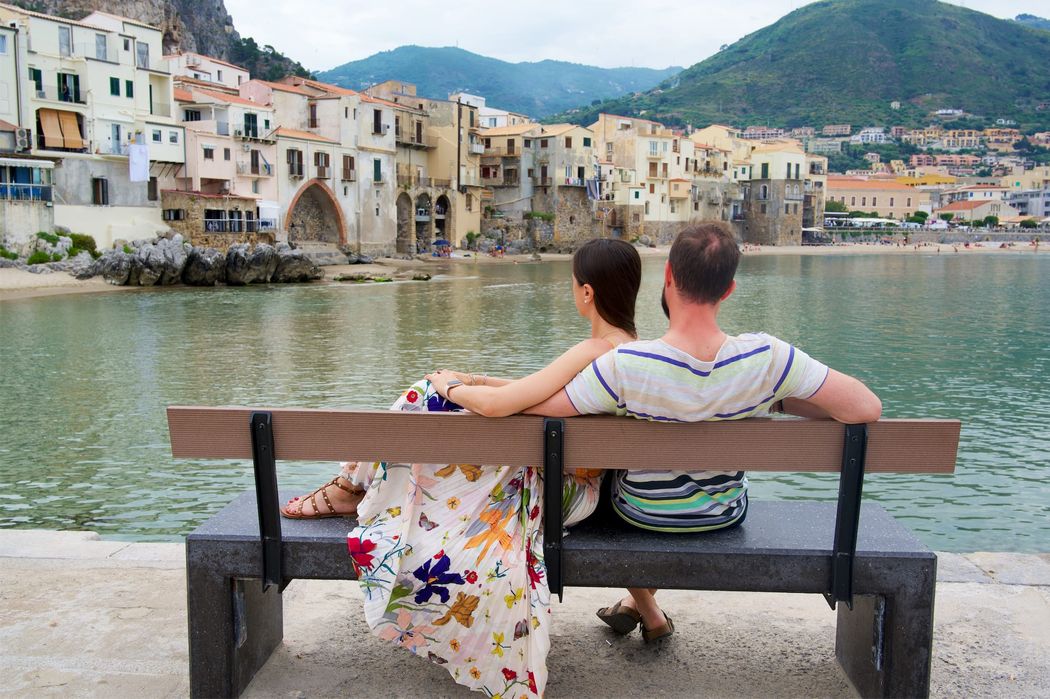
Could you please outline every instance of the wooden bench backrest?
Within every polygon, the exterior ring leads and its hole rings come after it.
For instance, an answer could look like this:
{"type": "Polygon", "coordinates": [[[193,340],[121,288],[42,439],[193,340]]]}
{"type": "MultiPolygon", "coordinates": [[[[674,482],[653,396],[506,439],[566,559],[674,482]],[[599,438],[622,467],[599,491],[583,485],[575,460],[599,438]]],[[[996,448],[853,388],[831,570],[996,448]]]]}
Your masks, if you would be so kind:
{"type": "MultiPolygon", "coordinates": [[[[332,461],[358,460],[406,463],[465,463],[518,466],[543,466],[543,417],[517,416],[493,419],[466,413],[415,413],[376,411],[173,406],[167,409],[173,457],[252,459],[249,419],[255,410],[265,410],[273,414],[274,440],[277,460],[332,461]]],[[[786,472],[841,472],[843,456],[844,426],[834,421],[755,418],[748,420],[670,424],[606,416],[590,416],[565,419],[564,464],[566,468],[781,471],[786,472]]],[[[959,420],[884,420],[869,425],[864,472],[953,473],[961,427],[959,420]]]]}

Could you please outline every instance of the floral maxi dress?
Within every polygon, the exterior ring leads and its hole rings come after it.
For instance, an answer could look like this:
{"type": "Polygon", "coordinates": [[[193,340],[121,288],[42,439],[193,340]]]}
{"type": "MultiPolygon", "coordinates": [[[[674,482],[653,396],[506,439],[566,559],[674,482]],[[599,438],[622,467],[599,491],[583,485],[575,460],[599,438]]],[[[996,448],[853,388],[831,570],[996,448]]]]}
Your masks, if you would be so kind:
{"type": "MultiPolygon", "coordinates": [[[[349,533],[348,548],[363,591],[365,618],[375,634],[445,667],[457,682],[494,698],[542,696],[546,682],[546,657],[549,647],[550,601],[543,558],[542,511],[542,473],[534,468],[453,464],[383,464],[345,464],[343,475],[369,489],[358,509],[359,525],[349,533]]],[[[567,527],[594,512],[599,496],[599,476],[592,474],[567,475],[563,503],[567,527]]],[[[438,395],[427,381],[417,382],[396,401],[391,410],[428,411],[461,409],[438,395]]]]}

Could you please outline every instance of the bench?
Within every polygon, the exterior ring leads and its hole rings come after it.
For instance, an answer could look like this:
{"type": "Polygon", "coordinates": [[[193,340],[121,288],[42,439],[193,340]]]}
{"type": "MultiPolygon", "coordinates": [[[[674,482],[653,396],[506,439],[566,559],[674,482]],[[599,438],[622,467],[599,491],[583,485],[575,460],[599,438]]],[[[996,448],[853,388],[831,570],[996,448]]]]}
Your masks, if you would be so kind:
{"type": "Polygon", "coordinates": [[[356,579],[346,550],[347,520],[281,520],[277,507],[294,493],[277,493],[276,460],[466,463],[542,466],[545,470],[545,555],[551,592],[561,595],[565,586],[822,593],[837,612],[836,657],[861,696],[927,696],[929,691],[937,556],[876,504],[860,505],[864,472],[952,473],[961,425],[954,420],[884,420],[866,425],[783,418],[667,425],[607,416],[558,419],[524,416],[490,419],[464,413],[170,407],[167,414],[174,458],[252,459],[257,489],[240,496],[186,537],[190,685],[192,697],[238,696],[283,639],[281,590],[292,579],[356,579]],[[735,530],[697,535],[652,533],[605,521],[585,522],[561,538],[561,470],[579,468],[625,469],[655,462],[666,468],[840,473],[838,502],[751,502],[746,522],[735,530]]]}

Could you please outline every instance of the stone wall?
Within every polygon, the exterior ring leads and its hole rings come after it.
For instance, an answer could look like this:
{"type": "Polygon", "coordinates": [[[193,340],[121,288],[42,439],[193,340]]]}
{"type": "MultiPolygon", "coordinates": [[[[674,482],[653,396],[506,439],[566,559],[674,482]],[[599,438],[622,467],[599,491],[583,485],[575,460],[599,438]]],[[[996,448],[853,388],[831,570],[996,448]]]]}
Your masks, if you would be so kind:
{"type": "Polygon", "coordinates": [[[247,211],[256,212],[256,203],[254,199],[241,198],[233,196],[225,197],[201,196],[195,193],[164,190],[160,193],[163,210],[172,209],[185,211],[183,220],[164,221],[170,228],[184,237],[192,245],[200,247],[211,247],[225,252],[232,245],[240,243],[258,244],[275,242],[274,232],[210,232],[205,230],[205,209],[229,212],[238,209],[242,214],[247,211]]]}
{"type": "Polygon", "coordinates": [[[801,182],[788,180],[755,180],[750,185],[749,192],[744,204],[745,217],[741,231],[743,242],[761,245],[801,245],[801,235],[803,207],[803,201],[800,194],[798,199],[787,199],[787,187],[801,187],[801,182]],[[767,187],[767,195],[764,199],[761,195],[763,186],[767,187]]]}
{"type": "Polygon", "coordinates": [[[54,208],[45,202],[0,200],[0,241],[6,241],[7,246],[24,243],[35,236],[37,232],[53,232],[54,224],[54,208]]]}

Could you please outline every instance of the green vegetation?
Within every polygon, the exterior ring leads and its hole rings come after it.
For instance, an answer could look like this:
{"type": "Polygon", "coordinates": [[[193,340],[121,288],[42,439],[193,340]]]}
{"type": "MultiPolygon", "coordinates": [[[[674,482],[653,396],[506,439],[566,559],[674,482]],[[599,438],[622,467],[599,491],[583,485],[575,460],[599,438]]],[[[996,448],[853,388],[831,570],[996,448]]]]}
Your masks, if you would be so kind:
{"type": "Polygon", "coordinates": [[[56,245],[59,241],[59,236],[56,234],[41,231],[36,234],[37,238],[45,241],[52,245],[56,245]]]}
{"type": "Polygon", "coordinates": [[[318,79],[352,89],[359,90],[386,79],[395,78],[416,84],[418,94],[440,99],[458,90],[484,96],[490,106],[527,114],[538,119],[574,107],[647,89],[681,71],[680,66],[657,70],[646,68],[620,68],[608,69],[550,60],[531,63],[510,63],[476,54],[454,47],[433,48],[410,45],[384,52],[319,73],[318,79]]]}
{"type": "Polygon", "coordinates": [[[41,250],[39,250],[32,253],[27,260],[27,265],[33,265],[51,262],[52,260],[51,256],[47,253],[41,250]]]}
{"type": "Polygon", "coordinates": [[[836,200],[830,200],[825,203],[825,212],[846,212],[847,208],[844,202],[834,201],[836,200]]]}
{"type": "Polygon", "coordinates": [[[939,214],[939,218],[944,221],[950,223],[954,217],[954,213],[947,213],[939,214]]]}
{"type": "Polygon", "coordinates": [[[18,254],[12,251],[7,250],[4,246],[0,245],[0,258],[11,260],[18,260],[18,254]]]}
{"type": "Polygon", "coordinates": [[[999,218],[993,215],[989,215],[984,218],[981,222],[984,227],[995,227],[999,225],[999,218]]]}
{"type": "Polygon", "coordinates": [[[101,254],[97,249],[97,243],[91,235],[72,233],[69,235],[73,244],[68,254],[69,258],[74,258],[83,252],[87,252],[95,259],[101,258],[101,254]]]}
{"type": "Polygon", "coordinates": [[[134,249],[130,246],[126,244],[123,247],[123,252],[126,254],[134,254],[134,249]]]}
{"type": "Polygon", "coordinates": [[[1038,222],[1033,219],[1025,219],[1020,222],[1019,227],[1029,229],[1038,227],[1038,222]]]}
{"type": "Polygon", "coordinates": [[[599,112],[642,116],[675,125],[721,123],[786,127],[839,123],[919,126],[927,123],[931,112],[940,108],[959,108],[988,119],[1013,118],[1025,132],[1050,127],[1050,111],[1035,111],[1039,102],[1046,99],[1047,66],[1050,62],[1050,33],[934,0],[822,0],[793,11],[772,25],[755,32],[643,94],[604,102],[561,115],[576,123],[591,124],[599,112]],[[891,101],[901,101],[900,110],[892,110],[891,101]]]}
{"type": "Polygon", "coordinates": [[[313,77],[311,73],[298,62],[286,57],[269,45],[259,46],[255,40],[249,37],[240,39],[231,43],[229,57],[230,61],[248,70],[253,78],[275,81],[288,75],[294,75],[307,78],[313,77]]]}
{"type": "Polygon", "coordinates": [[[472,250],[476,249],[476,244],[481,235],[472,230],[466,233],[464,237],[467,245],[467,249],[472,250]]]}
{"type": "Polygon", "coordinates": [[[555,220],[555,215],[551,213],[532,211],[524,213],[524,219],[535,219],[542,220],[547,222],[551,222],[555,220]]]}

